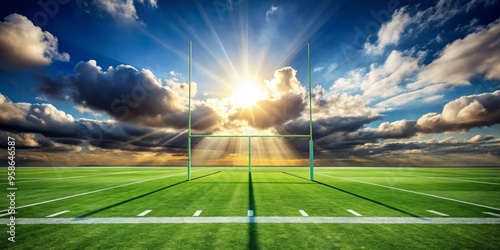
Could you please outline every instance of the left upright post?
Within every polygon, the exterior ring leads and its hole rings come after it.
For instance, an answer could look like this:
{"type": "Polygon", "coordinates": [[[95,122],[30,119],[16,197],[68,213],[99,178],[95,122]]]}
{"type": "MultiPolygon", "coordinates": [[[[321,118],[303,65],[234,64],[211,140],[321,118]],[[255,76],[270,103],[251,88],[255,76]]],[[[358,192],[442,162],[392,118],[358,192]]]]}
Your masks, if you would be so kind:
{"type": "Polygon", "coordinates": [[[189,182],[191,179],[191,81],[192,61],[192,41],[190,41],[189,44],[189,53],[188,74],[188,159],[187,174],[187,178],[189,182]]]}
{"type": "Polygon", "coordinates": [[[249,136],[248,139],[248,170],[250,174],[251,172],[251,136],[249,136]]]}

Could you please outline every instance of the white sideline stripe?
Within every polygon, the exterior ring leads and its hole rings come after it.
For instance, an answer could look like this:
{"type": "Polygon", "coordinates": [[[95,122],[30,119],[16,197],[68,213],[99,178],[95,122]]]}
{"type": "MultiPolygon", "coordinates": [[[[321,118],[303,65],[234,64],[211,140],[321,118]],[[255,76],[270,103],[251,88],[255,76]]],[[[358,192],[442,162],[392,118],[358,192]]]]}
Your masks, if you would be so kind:
{"type": "Polygon", "coordinates": [[[442,216],[448,217],[450,215],[446,214],[433,210],[426,210],[427,212],[442,216]]]}
{"type": "Polygon", "coordinates": [[[153,210],[146,210],[141,213],[136,216],[142,217],[146,215],[152,211],[153,210]]]}
{"type": "Polygon", "coordinates": [[[482,212],[485,214],[494,216],[499,217],[500,217],[500,214],[498,214],[490,212],[482,212]]]}
{"type": "MultiPolygon", "coordinates": [[[[417,175],[398,173],[392,173],[388,172],[378,171],[378,172],[386,174],[390,174],[402,176],[409,176],[423,178],[442,179],[449,180],[460,181],[465,182],[476,183],[492,185],[500,185],[500,183],[496,183],[480,181],[476,181],[472,180],[455,178],[449,177],[444,177],[426,176],[417,175]]],[[[470,178],[472,177],[468,177],[466,178],[470,178]]]]}
{"type": "Polygon", "coordinates": [[[351,209],[347,210],[347,211],[356,216],[361,217],[362,215],[353,210],[349,210],[351,209]]]}
{"type": "Polygon", "coordinates": [[[193,215],[193,217],[198,217],[202,212],[202,210],[196,210],[196,211],[193,215]]]}
{"type": "Polygon", "coordinates": [[[49,215],[46,216],[46,218],[56,217],[57,216],[71,211],[67,210],[64,210],[64,211],[59,212],[49,215]]]}
{"type": "MultiPolygon", "coordinates": [[[[113,189],[117,188],[145,182],[176,176],[180,175],[184,175],[186,173],[179,173],[177,174],[169,175],[150,179],[137,181],[129,183],[119,185],[101,189],[96,190],[82,193],[68,196],[54,199],[36,203],[16,207],[16,209],[40,205],[43,204],[62,200],[81,196],[95,193],[113,189]]],[[[192,172],[205,170],[207,169],[201,169],[199,170],[193,170],[192,172]]],[[[5,209],[0,211],[1,212],[5,212],[9,209],[5,209]]]]}
{"type": "Polygon", "coordinates": [[[302,216],[306,217],[310,216],[303,210],[299,210],[299,211],[302,215],[302,216]]]}
{"type": "MultiPolygon", "coordinates": [[[[430,218],[400,217],[250,217],[159,217],[105,217],[101,218],[16,218],[16,224],[193,224],[216,223],[238,223],[242,224],[255,223],[311,223],[334,224],[500,224],[500,218],[430,218]]],[[[8,218],[1,218],[0,224],[6,224],[10,222],[8,218]]]]}
{"type": "Polygon", "coordinates": [[[248,210],[247,216],[249,217],[253,217],[254,215],[254,211],[252,210],[248,210]]]}
{"type": "Polygon", "coordinates": [[[500,211],[500,208],[497,208],[489,206],[478,204],[460,200],[445,197],[436,195],[419,192],[415,191],[409,190],[393,187],[383,185],[369,182],[362,181],[354,179],[338,177],[333,176],[319,173],[316,174],[326,176],[328,177],[341,179],[362,183],[377,186],[391,189],[405,192],[417,194],[447,200],[456,202],[470,205],[480,207],[486,208],[494,210],[500,211]]]}

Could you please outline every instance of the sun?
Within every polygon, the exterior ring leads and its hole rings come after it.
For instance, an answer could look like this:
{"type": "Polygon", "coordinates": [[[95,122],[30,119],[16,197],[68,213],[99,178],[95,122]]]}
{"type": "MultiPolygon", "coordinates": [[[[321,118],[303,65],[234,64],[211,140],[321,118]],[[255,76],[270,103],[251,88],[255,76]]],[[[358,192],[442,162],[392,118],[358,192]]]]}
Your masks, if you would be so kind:
{"type": "Polygon", "coordinates": [[[240,107],[250,107],[256,105],[257,101],[261,98],[261,91],[257,84],[253,80],[249,80],[245,79],[247,80],[240,81],[233,94],[231,100],[232,98],[232,103],[240,107]]]}

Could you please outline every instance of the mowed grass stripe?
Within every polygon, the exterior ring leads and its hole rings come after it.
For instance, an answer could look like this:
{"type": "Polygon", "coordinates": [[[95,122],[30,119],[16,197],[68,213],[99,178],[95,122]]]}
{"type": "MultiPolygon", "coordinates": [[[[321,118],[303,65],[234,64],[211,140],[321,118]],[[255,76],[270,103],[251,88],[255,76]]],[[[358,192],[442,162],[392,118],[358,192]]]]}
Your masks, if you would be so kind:
{"type": "MultiPolygon", "coordinates": [[[[35,206],[53,202],[72,198],[100,192],[114,189],[118,188],[146,182],[162,179],[181,175],[185,175],[185,173],[177,173],[179,174],[175,174],[164,176],[154,178],[127,183],[100,189],[86,192],[72,195],[58,198],[44,201],[30,204],[16,207],[18,209],[35,206]]],[[[206,169],[200,169],[198,170],[194,170],[191,172],[201,171],[206,169]]],[[[0,213],[8,211],[8,209],[5,209],[0,211],[0,213]]]]}
{"type": "MultiPolygon", "coordinates": [[[[114,175],[118,175],[134,173],[143,173],[146,171],[130,171],[126,172],[110,173],[103,174],[99,174],[83,176],[62,177],[46,178],[25,178],[31,180],[27,180],[17,179],[16,183],[36,182],[43,181],[55,181],[72,179],[85,178],[96,177],[114,175]]],[[[148,171],[148,173],[155,172],[160,172],[164,173],[169,172],[174,172],[172,171],[148,171]]],[[[0,183],[1,184],[10,184],[7,182],[2,182],[4,183],[0,183]]]]}
{"type": "Polygon", "coordinates": [[[383,185],[375,183],[368,182],[355,179],[340,177],[333,176],[325,174],[319,173],[317,174],[328,177],[345,180],[376,186],[404,192],[427,196],[436,198],[455,202],[474,206],[479,207],[500,211],[500,208],[493,207],[475,203],[464,201],[446,197],[430,194],[416,191],[399,188],[383,185]]]}

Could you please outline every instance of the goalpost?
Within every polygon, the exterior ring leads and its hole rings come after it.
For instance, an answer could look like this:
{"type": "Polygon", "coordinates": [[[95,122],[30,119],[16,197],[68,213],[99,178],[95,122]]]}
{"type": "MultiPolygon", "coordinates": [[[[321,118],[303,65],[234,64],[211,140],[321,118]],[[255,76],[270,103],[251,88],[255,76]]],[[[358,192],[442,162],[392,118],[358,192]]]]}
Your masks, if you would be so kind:
{"type": "Polygon", "coordinates": [[[193,135],[191,132],[191,83],[192,61],[192,40],[189,43],[189,53],[188,76],[188,147],[188,153],[187,176],[188,181],[192,180],[191,179],[191,152],[192,154],[191,139],[195,138],[248,138],[248,171],[251,172],[252,171],[251,152],[251,144],[252,138],[261,138],[265,137],[270,138],[309,138],[309,158],[310,180],[314,180],[314,148],[312,132],[312,92],[311,75],[310,52],[310,41],[307,46],[308,50],[308,79],[309,97],[308,95],[309,103],[309,135],[283,135],[279,134],[275,135],[260,135],[256,134],[248,135],[193,135]]]}

